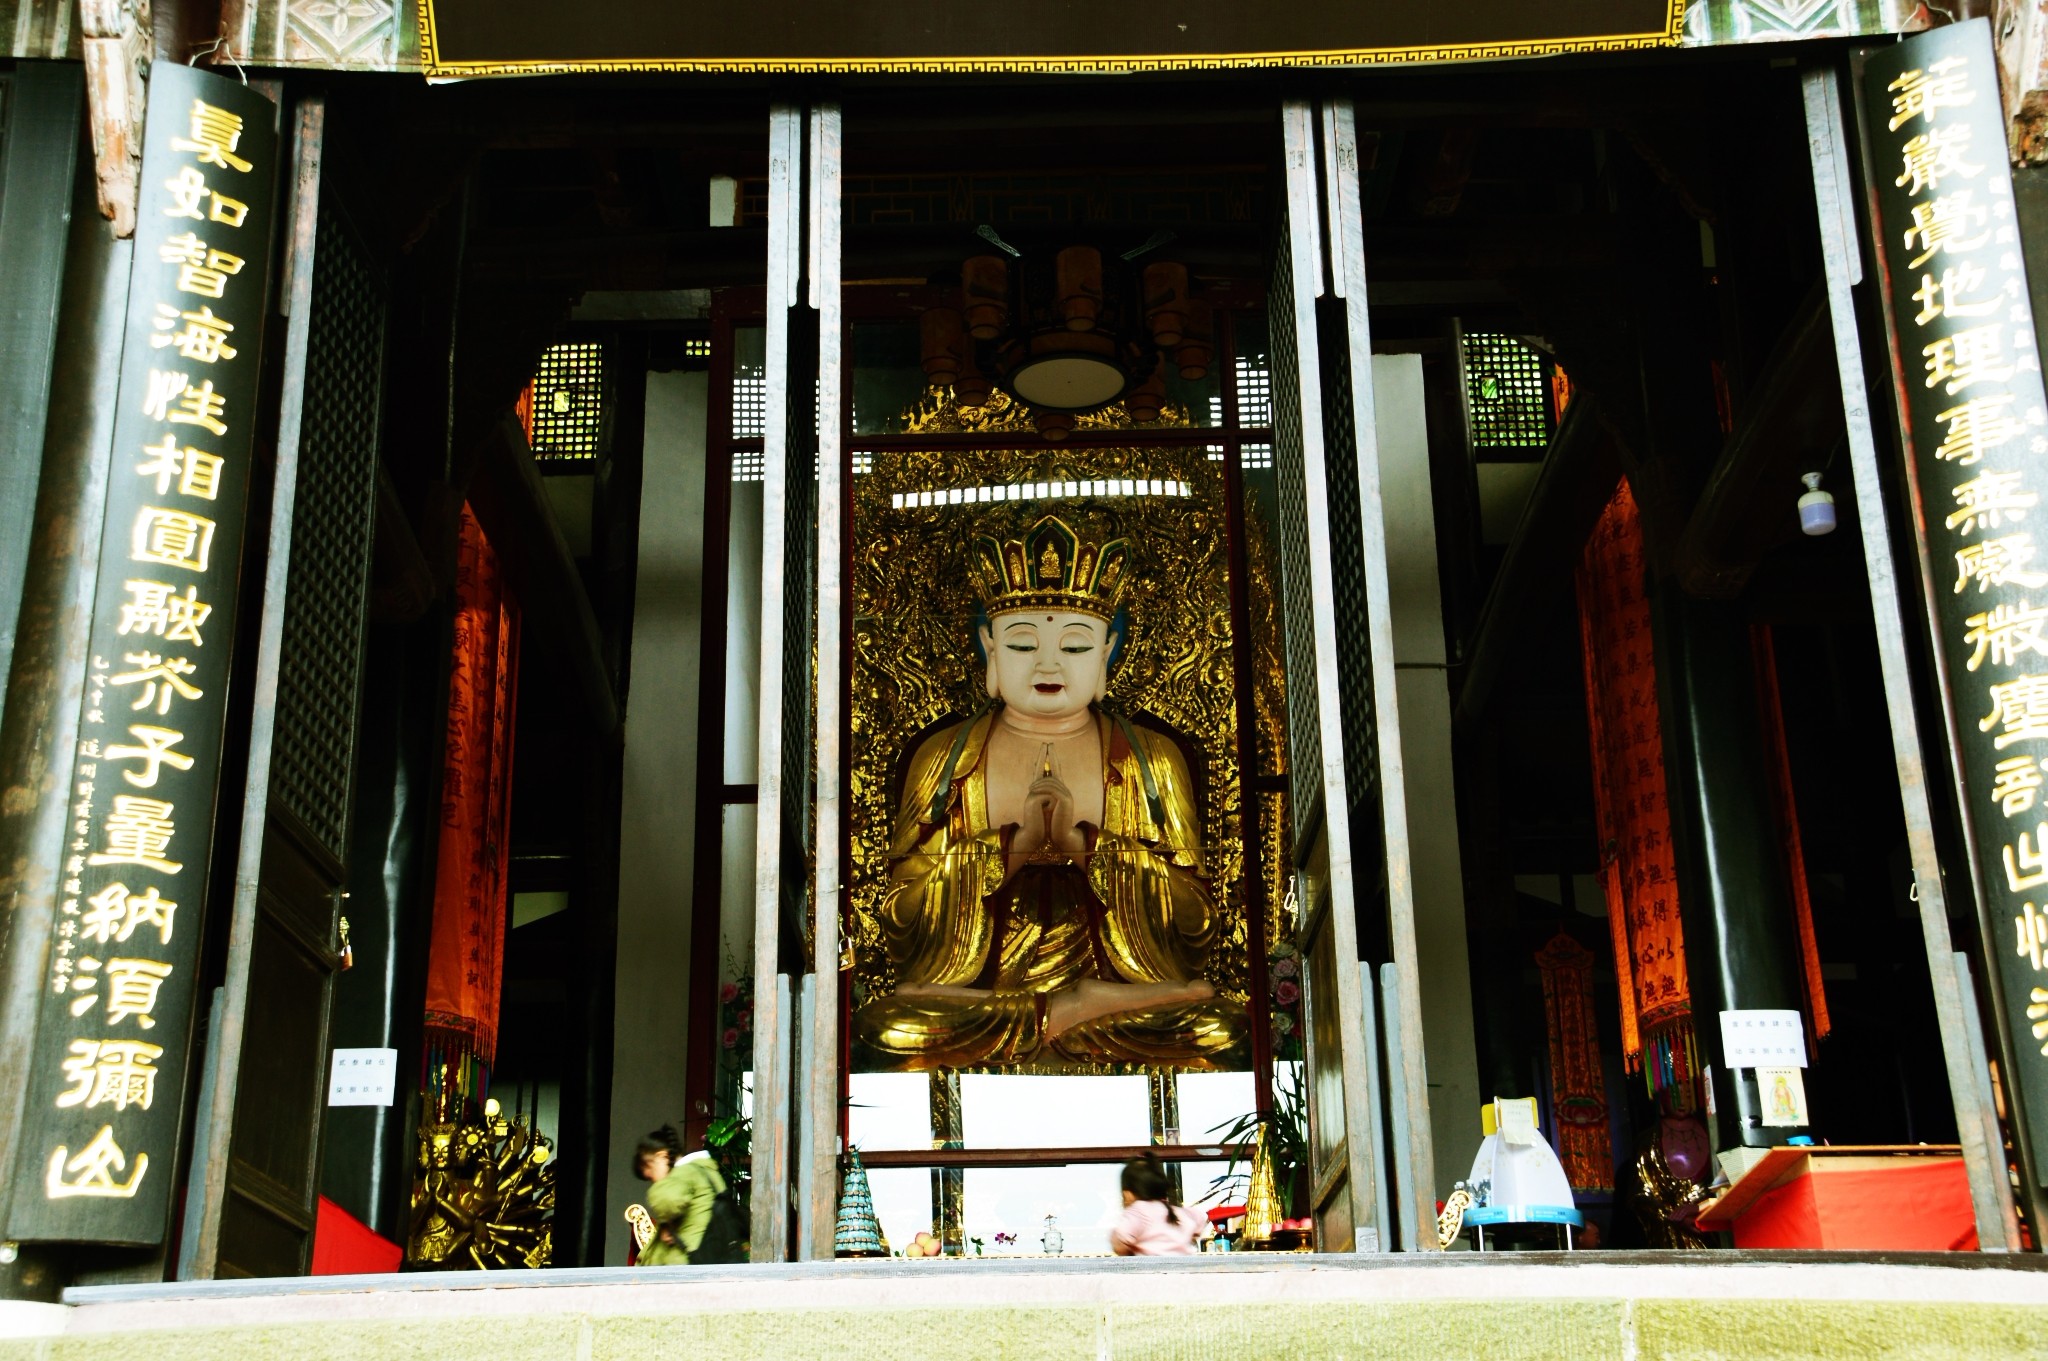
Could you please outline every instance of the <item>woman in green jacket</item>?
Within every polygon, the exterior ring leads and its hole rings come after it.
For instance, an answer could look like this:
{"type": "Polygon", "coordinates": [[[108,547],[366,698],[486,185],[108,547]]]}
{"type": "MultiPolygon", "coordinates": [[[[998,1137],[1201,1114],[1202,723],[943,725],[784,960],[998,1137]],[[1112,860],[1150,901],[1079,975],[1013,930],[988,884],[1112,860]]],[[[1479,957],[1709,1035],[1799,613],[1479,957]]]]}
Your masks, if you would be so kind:
{"type": "Polygon", "coordinates": [[[656,1227],[655,1237],[638,1255],[639,1265],[686,1265],[701,1243],[711,1219],[715,1199],[725,1191],[726,1184],[709,1152],[699,1151],[685,1154],[680,1136],[672,1125],[665,1125],[639,1141],[635,1171],[640,1179],[653,1183],[647,1195],[647,1210],[656,1227]]]}

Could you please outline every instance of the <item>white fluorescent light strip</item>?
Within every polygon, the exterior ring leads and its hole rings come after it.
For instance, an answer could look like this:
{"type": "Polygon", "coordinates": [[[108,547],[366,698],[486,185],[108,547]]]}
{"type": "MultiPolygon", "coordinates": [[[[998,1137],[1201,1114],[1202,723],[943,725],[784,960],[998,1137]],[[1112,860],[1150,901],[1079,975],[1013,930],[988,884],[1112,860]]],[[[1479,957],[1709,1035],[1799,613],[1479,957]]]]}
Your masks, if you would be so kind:
{"type": "Polygon", "coordinates": [[[891,494],[891,505],[895,509],[1082,497],[1162,496],[1183,497],[1190,495],[1189,485],[1184,480],[1123,478],[960,487],[891,494]]]}

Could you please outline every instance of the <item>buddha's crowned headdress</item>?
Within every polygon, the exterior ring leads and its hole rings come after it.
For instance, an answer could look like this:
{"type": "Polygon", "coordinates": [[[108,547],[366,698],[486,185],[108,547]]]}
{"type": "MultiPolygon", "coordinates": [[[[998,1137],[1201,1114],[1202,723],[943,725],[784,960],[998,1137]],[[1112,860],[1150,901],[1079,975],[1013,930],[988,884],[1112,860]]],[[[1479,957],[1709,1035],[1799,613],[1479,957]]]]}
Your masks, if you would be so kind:
{"type": "Polygon", "coordinates": [[[1045,516],[1030,527],[1021,538],[1004,541],[988,536],[977,537],[970,545],[970,572],[979,598],[988,615],[1023,609],[1052,609],[1087,613],[1109,621],[1114,619],[1130,574],[1131,553],[1128,541],[1119,537],[1099,544],[1085,541],[1058,516],[1045,516]]]}

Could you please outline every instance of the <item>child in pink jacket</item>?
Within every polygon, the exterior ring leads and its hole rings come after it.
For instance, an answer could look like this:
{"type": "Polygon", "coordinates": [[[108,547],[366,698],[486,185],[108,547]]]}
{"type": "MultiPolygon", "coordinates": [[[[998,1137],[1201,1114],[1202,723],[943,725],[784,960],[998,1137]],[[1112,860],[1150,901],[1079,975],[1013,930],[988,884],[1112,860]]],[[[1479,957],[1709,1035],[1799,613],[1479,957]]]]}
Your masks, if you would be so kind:
{"type": "Polygon", "coordinates": [[[1204,1227],[1203,1218],[1178,1203],[1170,1177],[1155,1156],[1147,1154],[1126,1164],[1120,1177],[1125,1214],[1109,1235],[1111,1246],[1116,1255],[1189,1255],[1198,1252],[1197,1243],[1204,1227]]]}

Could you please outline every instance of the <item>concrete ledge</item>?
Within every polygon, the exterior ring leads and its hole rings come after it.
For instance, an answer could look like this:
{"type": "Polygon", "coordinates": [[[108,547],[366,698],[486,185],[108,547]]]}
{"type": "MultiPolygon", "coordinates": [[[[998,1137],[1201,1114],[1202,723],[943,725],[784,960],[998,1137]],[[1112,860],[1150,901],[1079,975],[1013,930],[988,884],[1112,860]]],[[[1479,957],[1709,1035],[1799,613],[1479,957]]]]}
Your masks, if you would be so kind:
{"type": "Polygon", "coordinates": [[[0,1306],[0,1361],[278,1357],[307,1361],[370,1357],[425,1361],[610,1361],[857,1357],[902,1361],[1306,1357],[1513,1361],[1748,1361],[2048,1357],[2048,1261],[1974,1254],[1816,1259],[1805,1254],[1454,1255],[1412,1256],[820,1263],[752,1268],[682,1268],[446,1276],[393,1276],[96,1288],[69,1292],[65,1306],[0,1306]]]}
{"type": "Polygon", "coordinates": [[[60,1335],[65,1329],[72,1311],[63,1305],[22,1301],[0,1301],[0,1341],[60,1335]]]}

